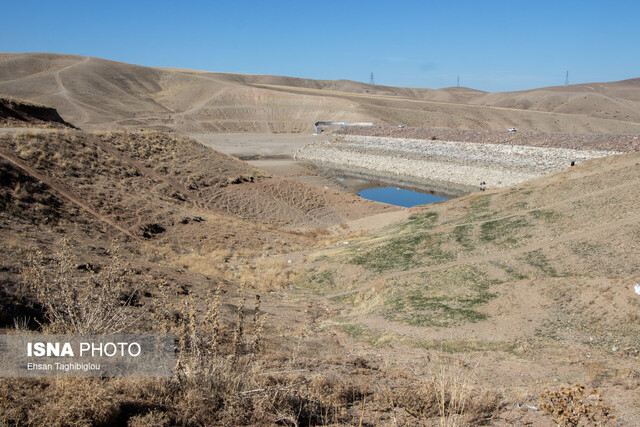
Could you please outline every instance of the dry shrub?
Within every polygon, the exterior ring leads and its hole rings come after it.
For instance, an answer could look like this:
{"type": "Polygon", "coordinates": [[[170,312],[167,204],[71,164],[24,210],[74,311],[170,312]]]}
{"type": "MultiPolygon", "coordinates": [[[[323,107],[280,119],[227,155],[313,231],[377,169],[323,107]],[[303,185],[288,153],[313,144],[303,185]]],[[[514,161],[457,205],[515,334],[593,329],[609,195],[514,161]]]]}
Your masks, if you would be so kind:
{"type": "MultiPolygon", "coordinates": [[[[158,324],[163,331],[173,333],[177,338],[177,361],[174,377],[165,379],[80,379],[0,380],[0,424],[53,425],[111,425],[128,423],[132,425],[252,425],[259,424],[310,425],[325,424],[332,420],[338,420],[336,405],[352,400],[357,393],[351,390],[348,384],[334,389],[334,405],[321,401],[315,394],[323,392],[325,386],[330,387],[329,382],[317,381],[312,392],[308,387],[309,379],[289,378],[274,383],[270,375],[265,375],[261,357],[260,335],[266,318],[260,313],[259,298],[254,302],[254,310],[258,313],[252,317],[239,316],[234,325],[221,325],[220,312],[221,285],[206,298],[199,300],[192,296],[182,301],[176,317],[171,302],[161,297],[154,308],[158,324]]],[[[55,303],[66,304],[65,300],[54,299],[49,301],[52,310],[59,310],[55,303]]],[[[239,302],[237,312],[241,314],[247,302],[239,302]]],[[[54,319],[51,324],[68,326],[67,320],[60,324],[54,319]]]]}
{"type": "Polygon", "coordinates": [[[460,366],[451,365],[442,367],[437,374],[416,384],[412,384],[401,389],[392,396],[386,396],[385,401],[393,403],[414,417],[421,420],[438,417],[442,426],[454,426],[474,424],[487,420],[497,408],[499,403],[498,394],[474,386],[470,373],[464,371],[460,366]]]}
{"type": "Polygon", "coordinates": [[[173,424],[171,419],[166,413],[156,410],[152,410],[144,414],[140,415],[136,415],[130,418],[129,418],[127,426],[132,427],[145,427],[149,426],[162,427],[167,427],[173,424]]]}
{"type": "Polygon", "coordinates": [[[76,152],[70,150],[66,145],[77,145],[78,137],[67,131],[50,131],[45,133],[18,133],[13,136],[13,141],[16,153],[20,158],[33,162],[37,168],[76,168],[83,167],[76,152]],[[63,143],[64,140],[68,144],[63,143]]]}
{"type": "Polygon", "coordinates": [[[252,288],[264,291],[274,291],[283,289],[289,286],[295,279],[297,273],[291,269],[287,260],[279,258],[260,257],[250,269],[247,275],[252,288]]]}
{"type": "Polygon", "coordinates": [[[322,374],[312,379],[309,384],[309,389],[315,398],[329,405],[333,405],[337,408],[343,406],[351,404],[362,399],[368,393],[361,386],[348,377],[340,377],[334,374],[322,374]]]}
{"type": "Polygon", "coordinates": [[[57,334],[91,334],[114,333],[129,331],[137,319],[130,306],[136,294],[127,281],[127,269],[123,270],[121,261],[114,255],[107,266],[97,273],[89,272],[88,276],[80,277],[73,261],[68,241],[63,240],[60,247],[53,257],[53,263],[45,262],[42,252],[39,251],[31,255],[27,267],[23,269],[23,280],[28,286],[38,304],[44,307],[47,322],[42,325],[43,332],[57,334]]]}
{"type": "Polygon", "coordinates": [[[196,301],[188,299],[182,306],[177,322],[171,330],[179,339],[175,377],[167,380],[160,394],[170,401],[174,419],[177,424],[198,425],[220,424],[225,425],[267,424],[304,425],[326,424],[327,420],[336,418],[334,406],[318,399],[315,394],[305,389],[306,379],[300,380],[273,381],[273,377],[263,374],[260,362],[261,336],[266,316],[259,314],[259,296],[255,301],[253,320],[245,319],[244,308],[247,303],[244,298],[244,286],[240,287],[241,300],[238,304],[236,324],[232,327],[220,325],[220,287],[206,299],[204,314],[196,316],[196,301]]]}
{"type": "Polygon", "coordinates": [[[606,405],[596,389],[594,389],[590,395],[585,396],[585,387],[577,383],[575,386],[567,388],[563,387],[555,391],[547,390],[540,394],[541,402],[540,407],[549,414],[557,425],[566,426],[591,425],[601,425],[610,420],[615,419],[610,406],[606,405]]]}
{"type": "Polygon", "coordinates": [[[106,381],[100,379],[84,378],[66,378],[62,379],[37,380],[21,379],[3,379],[0,384],[0,425],[31,425],[54,426],[71,425],[78,426],[111,425],[119,414],[119,407],[106,381]]]}

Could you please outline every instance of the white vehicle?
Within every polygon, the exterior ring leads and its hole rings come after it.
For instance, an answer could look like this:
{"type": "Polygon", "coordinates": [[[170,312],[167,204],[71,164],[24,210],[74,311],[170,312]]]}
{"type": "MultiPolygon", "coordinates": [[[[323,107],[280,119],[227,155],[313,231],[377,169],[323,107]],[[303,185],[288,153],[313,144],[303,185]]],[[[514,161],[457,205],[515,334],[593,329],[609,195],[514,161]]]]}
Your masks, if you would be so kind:
{"type": "Polygon", "coordinates": [[[517,129],[515,128],[509,128],[508,131],[511,132],[517,132],[517,129]]]}

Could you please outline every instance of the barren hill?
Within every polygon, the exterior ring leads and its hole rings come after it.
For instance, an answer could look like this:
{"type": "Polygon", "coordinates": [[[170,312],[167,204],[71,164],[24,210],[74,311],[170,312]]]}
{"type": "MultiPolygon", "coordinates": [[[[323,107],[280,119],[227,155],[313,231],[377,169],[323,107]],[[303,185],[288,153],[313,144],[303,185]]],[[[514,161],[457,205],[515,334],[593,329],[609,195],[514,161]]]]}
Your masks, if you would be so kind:
{"type": "Polygon", "coordinates": [[[287,77],[231,74],[137,66],[97,58],[40,53],[0,54],[0,95],[14,97],[53,106],[68,120],[83,128],[142,128],[169,129],[184,132],[232,132],[287,133],[310,132],[315,121],[325,120],[348,121],[375,121],[381,124],[476,129],[500,129],[515,127],[526,130],[582,132],[635,133],[640,132],[640,115],[635,95],[629,96],[628,85],[624,82],[604,84],[584,98],[583,89],[574,87],[552,89],[553,96],[541,96],[535,91],[512,94],[487,94],[467,88],[424,89],[398,88],[340,80],[335,81],[303,79],[287,77]]]}
{"type": "Polygon", "coordinates": [[[500,107],[581,115],[632,122],[640,122],[640,79],[631,79],[617,82],[584,84],[576,85],[551,87],[518,92],[511,92],[486,94],[470,101],[475,104],[496,106],[500,107]]]}

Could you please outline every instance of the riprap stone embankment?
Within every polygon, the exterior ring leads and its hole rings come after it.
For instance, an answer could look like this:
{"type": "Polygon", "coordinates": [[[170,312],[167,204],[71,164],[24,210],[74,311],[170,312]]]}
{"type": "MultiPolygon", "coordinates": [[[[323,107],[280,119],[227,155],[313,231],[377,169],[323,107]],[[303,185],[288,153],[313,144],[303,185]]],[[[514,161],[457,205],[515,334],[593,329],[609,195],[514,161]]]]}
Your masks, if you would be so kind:
{"type": "Polygon", "coordinates": [[[296,158],[321,163],[405,178],[452,184],[454,188],[466,188],[470,190],[479,186],[484,182],[487,187],[503,187],[517,184],[547,173],[567,169],[573,162],[577,163],[596,158],[619,154],[615,151],[585,150],[577,150],[573,149],[465,142],[345,135],[338,135],[324,141],[307,145],[296,152],[296,158]]]}

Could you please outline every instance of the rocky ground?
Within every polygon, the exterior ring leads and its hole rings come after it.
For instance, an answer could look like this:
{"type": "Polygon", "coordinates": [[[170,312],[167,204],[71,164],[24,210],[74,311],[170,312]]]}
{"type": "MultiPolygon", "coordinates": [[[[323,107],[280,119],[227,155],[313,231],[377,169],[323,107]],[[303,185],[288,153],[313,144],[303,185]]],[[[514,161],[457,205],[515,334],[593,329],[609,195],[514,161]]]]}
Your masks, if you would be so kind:
{"type": "Polygon", "coordinates": [[[426,140],[437,140],[496,144],[533,146],[538,147],[548,147],[574,149],[608,150],[613,151],[628,152],[640,150],[640,134],[583,134],[552,132],[519,131],[513,132],[506,130],[478,130],[435,128],[428,128],[383,126],[381,127],[355,127],[345,128],[335,133],[346,135],[354,135],[403,138],[426,140]]]}
{"type": "Polygon", "coordinates": [[[308,145],[296,152],[296,158],[322,163],[327,163],[375,172],[432,181],[436,183],[448,183],[455,188],[466,188],[470,190],[489,187],[507,187],[552,172],[564,170],[575,164],[591,159],[617,154],[617,151],[588,150],[578,150],[566,148],[531,146],[511,144],[467,142],[397,138],[351,135],[337,135],[329,140],[308,145]]]}

